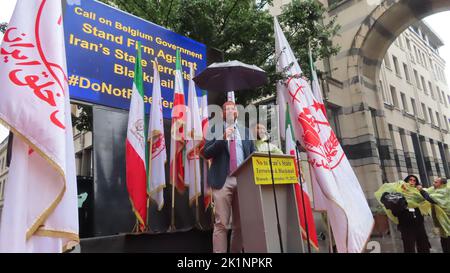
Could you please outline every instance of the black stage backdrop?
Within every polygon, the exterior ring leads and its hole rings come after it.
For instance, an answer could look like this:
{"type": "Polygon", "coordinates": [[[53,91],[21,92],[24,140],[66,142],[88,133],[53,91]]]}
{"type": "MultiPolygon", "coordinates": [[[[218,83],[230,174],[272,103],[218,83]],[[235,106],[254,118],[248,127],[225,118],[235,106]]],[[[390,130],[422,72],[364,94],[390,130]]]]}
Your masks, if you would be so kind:
{"type": "MultiPolygon", "coordinates": [[[[93,115],[94,119],[93,134],[94,157],[93,216],[94,225],[92,237],[112,235],[131,232],[136,222],[131,206],[126,186],[126,178],[125,145],[128,116],[129,112],[100,106],[93,106],[93,115]]],[[[199,200],[199,221],[196,221],[196,206],[189,207],[189,197],[188,188],[182,195],[175,190],[175,224],[178,232],[195,228],[205,230],[211,229],[211,209],[205,210],[203,204],[203,196],[199,200]]],[[[150,203],[148,216],[151,232],[162,233],[167,232],[170,225],[172,212],[172,190],[169,180],[170,136],[170,120],[164,120],[167,150],[166,179],[166,187],[164,191],[165,206],[159,211],[154,203],[150,203]]]]}

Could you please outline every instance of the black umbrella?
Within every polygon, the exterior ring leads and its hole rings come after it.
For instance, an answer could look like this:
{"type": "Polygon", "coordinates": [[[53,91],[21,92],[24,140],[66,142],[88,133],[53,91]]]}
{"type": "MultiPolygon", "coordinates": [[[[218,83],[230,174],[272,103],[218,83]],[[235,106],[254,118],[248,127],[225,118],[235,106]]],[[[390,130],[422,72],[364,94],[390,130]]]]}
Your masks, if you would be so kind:
{"type": "Polygon", "coordinates": [[[193,79],[196,84],[202,89],[214,92],[225,92],[252,89],[259,87],[267,83],[267,76],[265,71],[254,65],[249,65],[235,60],[231,61],[218,63],[213,63],[193,79]]]}

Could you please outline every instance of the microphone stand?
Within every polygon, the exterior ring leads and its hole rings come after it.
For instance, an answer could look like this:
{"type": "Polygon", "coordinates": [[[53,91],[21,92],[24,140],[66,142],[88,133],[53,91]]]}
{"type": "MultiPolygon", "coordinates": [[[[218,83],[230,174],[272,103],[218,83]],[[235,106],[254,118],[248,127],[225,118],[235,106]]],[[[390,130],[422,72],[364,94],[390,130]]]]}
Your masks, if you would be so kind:
{"type": "Polygon", "coordinates": [[[302,176],[300,166],[299,146],[301,146],[299,142],[300,141],[297,141],[295,146],[296,146],[297,165],[299,174],[298,177],[299,182],[301,190],[301,197],[302,201],[303,213],[305,224],[306,233],[308,250],[309,253],[313,253],[311,251],[311,246],[309,232],[308,222],[307,218],[305,202],[302,179],[301,178],[302,176]]]}
{"type": "Polygon", "coordinates": [[[283,245],[282,240],[282,236],[280,224],[278,208],[277,198],[276,194],[274,177],[272,163],[272,158],[270,148],[270,135],[267,135],[267,139],[264,141],[267,142],[268,151],[270,168],[271,173],[272,185],[273,192],[275,205],[276,214],[277,222],[278,234],[281,253],[284,253],[283,245]]]}

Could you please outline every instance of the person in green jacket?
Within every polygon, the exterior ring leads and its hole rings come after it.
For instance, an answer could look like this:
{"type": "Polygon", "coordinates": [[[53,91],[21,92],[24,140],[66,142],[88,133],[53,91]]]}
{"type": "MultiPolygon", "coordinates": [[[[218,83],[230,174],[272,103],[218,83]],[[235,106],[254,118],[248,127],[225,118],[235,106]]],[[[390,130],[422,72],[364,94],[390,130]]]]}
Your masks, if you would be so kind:
{"type": "Polygon", "coordinates": [[[386,212],[387,216],[398,226],[401,236],[405,253],[415,253],[416,251],[420,253],[429,253],[431,248],[425,228],[423,215],[429,215],[431,210],[431,204],[422,196],[417,187],[421,185],[417,176],[413,175],[408,175],[404,180],[391,183],[384,183],[375,193],[376,198],[386,212]],[[407,200],[407,207],[396,211],[392,211],[386,208],[382,201],[383,195],[386,193],[399,193],[407,200]]]}
{"type": "Polygon", "coordinates": [[[432,187],[425,189],[418,187],[420,191],[424,198],[432,204],[432,216],[435,227],[439,230],[439,234],[441,238],[441,243],[442,249],[444,253],[450,253],[450,187],[448,182],[447,184],[448,179],[446,178],[437,177],[434,181],[432,187]]]}
{"type": "Polygon", "coordinates": [[[255,125],[254,129],[254,133],[256,136],[255,147],[257,152],[264,153],[268,153],[270,147],[270,152],[273,154],[283,154],[282,150],[280,149],[275,145],[274,144],[267,141],[268,137],[267,131],[266,127],[262,124],[259,123],[255,125]]]}

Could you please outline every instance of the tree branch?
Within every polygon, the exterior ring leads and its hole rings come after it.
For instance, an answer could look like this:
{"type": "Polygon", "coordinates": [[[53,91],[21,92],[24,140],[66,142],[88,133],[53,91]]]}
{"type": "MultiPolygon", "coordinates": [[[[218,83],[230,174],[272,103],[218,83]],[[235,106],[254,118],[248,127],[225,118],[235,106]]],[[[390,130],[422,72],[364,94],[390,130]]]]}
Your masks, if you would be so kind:
{"type": "Polygon", "coordinates": [[[173,0],[171,0],[170,3],[168,12],[166,16],[165,22],[165,26],[168,27],[168,22],[169,16],[171,12],[172,8],[173,0]]]}
{"type": "Polygon", "coordinates": [[[227,14],[224,19],[224,21],[219,32],[219,34],[223,34],[221,33],[223,32],[225,28],[229,17],[234,9],[237,5],[237,3],[241,0],[236,0],[233,5],[232,7],[227,14]]]}

